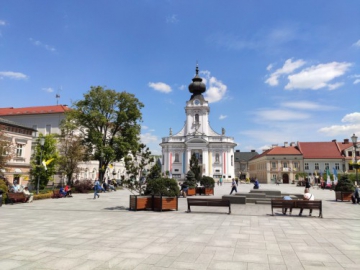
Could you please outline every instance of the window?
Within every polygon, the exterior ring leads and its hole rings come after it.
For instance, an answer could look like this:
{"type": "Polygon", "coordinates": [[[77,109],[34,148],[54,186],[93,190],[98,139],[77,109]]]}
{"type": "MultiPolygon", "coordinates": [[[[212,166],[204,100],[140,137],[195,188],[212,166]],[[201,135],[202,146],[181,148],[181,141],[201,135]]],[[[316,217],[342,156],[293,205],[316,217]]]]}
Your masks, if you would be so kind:
{"type": "Polygon", "coordinates": [[[352,151],[348,151],[348,156],[351,157],[352,155],[352,151]]]}
{"type": "Polygon", "coordinates": [[[287,166],[287,162],[284,162],[283,165],[284,169],[285,168],[289,167],[287,166]]]}
{"type": "Polygon", "coordinates": [[[309,170],[309,165],[310,164],[306,163],[305,163],[304,167],[305,165],[305,170],[309,170]]]}
{"type": "Polygon", "coordinates": [[[215,158],[215,162],[219,162],[219,155],[220,154],[216,153],[215,158]]]}
{"type": "Polygon", "coordinates": [[[335,168],[336,170],[340,170],[340,166],[339,163],[335,163],[335,168]]]}
{"type": "Polygon", "coordinates": [[[37,137],[38,136],[37,125],[34,125],[31,127],[37,131],[33,131],[33,137],[37,137]]]}
{"type": "Polygon", "coordinates": [[[51,133],[51,125],[46,125],[46,135],[52,134],[51,133]]]}
{"type": "Polygon", "coordinates": [[[294,168],[297,168],[295,169],[299,168],[299,163],[298,162],[294,162],[294,168]]]}
{"type": "Polygon", "coordinates": [[[276,162],[272,162],[272,169],[276,169],[276,162]]]}
{"type": "Polygon", "coordinates": [[[328,170],[329,168],[329,163],[325,163],[325,170],[328,170]]]}
{"type": "Polygon", "coordinates": [[[195,122],[198,123],[199,123],[199,115],[197,114],[195,114],[195,122]]]}
{"type": "Polygon", "coordinates": [[[23,153],[23,144],[17,144],[16,147],[16,156],[18,157],[22,157],[23,153]]]}
{"type": "Polygon", "coordinates": [[[173,162],[179,162],[179,154],[177,153],[175,153],[175,161],[173,162]]]}
{"type": "Polygon", "coordinates": [[[179,169],[174,169],[175,172],[179,172],[179,169]]]}
{"type": "Polygon", "coordinates": [[[319,170],[319,163],[315,163],[315,170],[319,170]]]}
{"type": "Polygon", "coordinates": [[[275,174],[273,174],[272,177],[272,179],[276,180],[277,179],[277,175],[275,174]]]}

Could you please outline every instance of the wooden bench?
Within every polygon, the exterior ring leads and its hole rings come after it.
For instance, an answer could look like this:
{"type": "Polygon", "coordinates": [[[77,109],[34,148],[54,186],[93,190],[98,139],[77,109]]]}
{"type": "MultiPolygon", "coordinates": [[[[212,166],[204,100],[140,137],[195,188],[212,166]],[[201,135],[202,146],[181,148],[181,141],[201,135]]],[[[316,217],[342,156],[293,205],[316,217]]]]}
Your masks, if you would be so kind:
{"type": "Polygon", "coordinates": [[[290,216],[292,213],[292,209],[312,209],[319,210],[319,217],[323,218],[322,211],[322,201],[320,200],[315,200],[311,201],[307,200],[290,200],[276,199],[272,199],[271,202],[272,215],[274,215],[273,210],[274,208],[289,209],[290,211],[290,216]]]}
{"type": "Polygon", "coordinates": [[[27,201],[27,197],[22,193],[8,193],[7,196],[8,201],[12,204],[16,202],[20,202],[25,203],[27,201]]]}
{"type": "Polygon", "coordinates": [[[209,198],[203,199],[187,198],[188,207],[188,211],[186,212],[190,213],[191,211],[190,205],[191,206],[201,206],[220,207],[229,207],[229,213],[227,214],[231,214],[231,205],[230,200],[219,199],[215,199],[209,198]]]}

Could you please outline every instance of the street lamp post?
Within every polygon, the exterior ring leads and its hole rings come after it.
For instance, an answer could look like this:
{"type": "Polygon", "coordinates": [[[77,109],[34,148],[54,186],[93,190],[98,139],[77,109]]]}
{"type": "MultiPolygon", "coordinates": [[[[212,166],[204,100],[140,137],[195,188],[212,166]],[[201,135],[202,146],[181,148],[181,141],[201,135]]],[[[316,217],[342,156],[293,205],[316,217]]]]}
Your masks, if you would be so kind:
{"type": "Polygon", "coordinates": [[[39,171],[37,183],[37,187],[36,194],[39,194],[39,189],[40,177],[41,167],[42,161],[42,157],[43,147],[45,142],[45,138],[43,137],[39,139],[40,149],[40,154],[39,167],[39,171]]]}
{"type": "Polygon", "coordinates": [[[354,155],[354,159],[355,163],[354,166],[356,173],[356,181],[358,184],[358,166],[356,157],[357,141],[358,138],[354,133],[352,137],[351,137],[353,144],[355,152],[354,155]]]}

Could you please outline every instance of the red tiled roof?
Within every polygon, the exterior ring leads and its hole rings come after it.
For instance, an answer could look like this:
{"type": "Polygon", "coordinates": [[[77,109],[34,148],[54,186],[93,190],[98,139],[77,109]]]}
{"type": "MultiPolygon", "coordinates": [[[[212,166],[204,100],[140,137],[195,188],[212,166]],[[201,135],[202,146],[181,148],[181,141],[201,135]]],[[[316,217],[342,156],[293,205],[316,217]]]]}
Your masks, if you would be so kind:
{"type": "Polygon", "coordinates": [[[298,142],[298,145],[299,149],[303,155],[304,160],[305,159],[322,159],[320,158],[329,159],[342,158],[341,152],[339,150],[337,143],[334,141],[330,142],[298,142]]]}
{"type": "Polygon", "coordinates": [[[272,148],[265,151],[259,155],[256,156],[251,159],[251,161],[264,156],[279,155],[301,155],[301,152],[295,147],[294,146],[282,147],[277,146],[277,147],[272,148]]]}
{"type": "Polygon", "coordinates": [[[30,107],[16,108],[12,107],[4,108],[0,108],[0,116],[22,115],[41,114],[63,113],[67,111],[71,109],[65,105],[55,105],[53,106],[40,106],[30,107]]]}
{"type": "Polygon", "coordinates": [[[337,144],[340,150],[341,151],[342,151],[348,148],[353,146],[353,143],[351,142],[346,143],[342,142],[338,142],[337,144]]]}

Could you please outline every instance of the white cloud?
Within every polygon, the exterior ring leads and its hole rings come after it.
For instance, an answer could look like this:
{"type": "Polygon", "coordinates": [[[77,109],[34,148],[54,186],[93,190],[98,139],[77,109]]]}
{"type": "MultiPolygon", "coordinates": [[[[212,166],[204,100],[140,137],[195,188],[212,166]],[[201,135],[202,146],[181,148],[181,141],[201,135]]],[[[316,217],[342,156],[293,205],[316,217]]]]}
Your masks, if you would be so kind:
{"type": "Polygon", "coordinates": [[[345,115],[341,121],[341,122],[360,123],[360,114],[359,112],[356,112],[352,113],[345,115]]]}
{"type": "Polygon", "coordinates": [[[353,44],[353,46],[358,47],[360,47],[360,40],[359,40],[353,44]]]}
{"type": "Polygon", "coordinates": [[[319,129],[319,132],[324,133],[329,136],[333,136],[342,135],[347,137],[348,136],[355,133],[355,134],[359,134],[360,132],[360,114],[359,112],[356,112],[345,115],[340,122],[347,123],[343,125],[333,125],[328,127],[324,127],[319,129]]]}
{"type": "Polygon", "coordinates": [[[223,120],[223,119],[227,118],[227,115],[220,115],[219,120],[223,120]]]}
{"type": "Polygon", "coordinates": [[[295,70],[299,68],[305,64],[306,62],[300,59],[294,62],[292,62],[292,59],[287,59],[284,64],[283,67],[278,69],[270,75],[270,77],[264,82],[272,86],[276,86],[280,83],[279,82],[278,80],[281,75],[285,74],[289,74],[293,72],[295,70]]]}
{"type": "Polygon", "coordinates": [[[52,93],[54,90],[50,87],[46,88],[42,88],[42,90],[47,92],[52,93]]]}
{"type": "Polygon", "coordinates": [[[141,138],[142,143],[147,144],[155,142],[159,141],[158,140],[157,136],[150,133],[145,133],[140,135],[140,140],[141,138]]]}
{"type": "Polygon", "coordinates": [[[148,85],[151,89],[152,88],[157,91],[164,93],[170,93],[172,90],[170,86],[162,82],[158,82],[154,83],[155,82],[149,82],[148,85]]]}
{"type": "Polygon", "coordinates": [[[328,83],[332,80],[345,74],[352,64],[345,62],[341,63],[337,62],[333,62],[325,64],[320,64],[316,66],[312,66],[308,68],[302,69],[299,73],[288,76],[289,82],[284,88],[288,90],[299,89],[310,89],[315,90],[327,87],[331,90],[337,87],[339,87],[338,83],[332,84],[328,83]]]}
{"type": "Polygon", "coordinates": [[[259,120],[272,121],[285,121],[298,120],[311,118],[309,114],[291,111],[289,110],[278,109],[276,110],[261,110],[254,113],[261,119],[259,120]]]}
{"type": "Polygon", "coordinates": [[[353,84],[357,84],[360,83],[360,79],[356,79],[353,83],[353,84]]]}
{"type": "Polygon", "coordinates": [[[285,102],[281,103],[281,106],[290,108],[294,109],[307,110],[332,110],[335,108],[332,106],[328,106],[326,105],[313,102],[305,101],[296,101],[292,102],[285,102]]]}
{"type": "Polygon", "coordinates": [[[142,124],[141,129],[147,130],[145,129],[148,129],[148,126],[143,125],[142,124]]]}
{"type": "Polygon", "coordinates": [[[32,44],[36,46],[44,48],[49,51],[54,52],[57,50],[52,46],[45,44],[44,44],[41,42],[37,40],[35,40],[31,38],[29,39],[32,44]]]}
{"type": "Polygon", "coordinates": [[[203,82],[208,85],[207,86],[207,90],[204,95],[205,99],[210,103],[212,103],[217,102],[223,99],[227,91],[227,86],[215,77],[210,75],[212,74],[208,71],[207,70],[203,71],[200,71],[200,73],[205,75],[204,79],[203,77],[203,82]]]}
{"type": "Polygon", "coordinates": [[[21,79],[27,79],[28,77],[28,76],[22,73],[18,72],[7,71],[4,71],[0,72],[0,79],[7,78],[20,80],[21,79]]]}
{"type": "Polygon", "coordinates": [[[269,64],[266,69],[268,71],[270,71],[273,67],[273,65],[271,64],[269,64]]]}
{"type": "Polygon", "coordinates": [[[0,20],[0,26],[2,26],[6,25],[6,22],[2,20],[0,20]]]}
{"type": "Polygon", "coordinates": [[[187,86],[186,85],[182,85],[178,87],[180,91],[181,90],[186,90],[187,88],[187,86]]]}
{"type": "Polygon", "coordinates": [[[332,84],[328,84],[328,89],[330,90],[334,90],[338,88],[344,84],[343,82],[339,82],[332,84]]]}
{"type": "Polygon", "coordinates": [[[177,23],[179,22],[179,21],[176,14],[174,14],[166,18],[166,22],[169,23],[174,23],[172,24],[177,23]]]}

